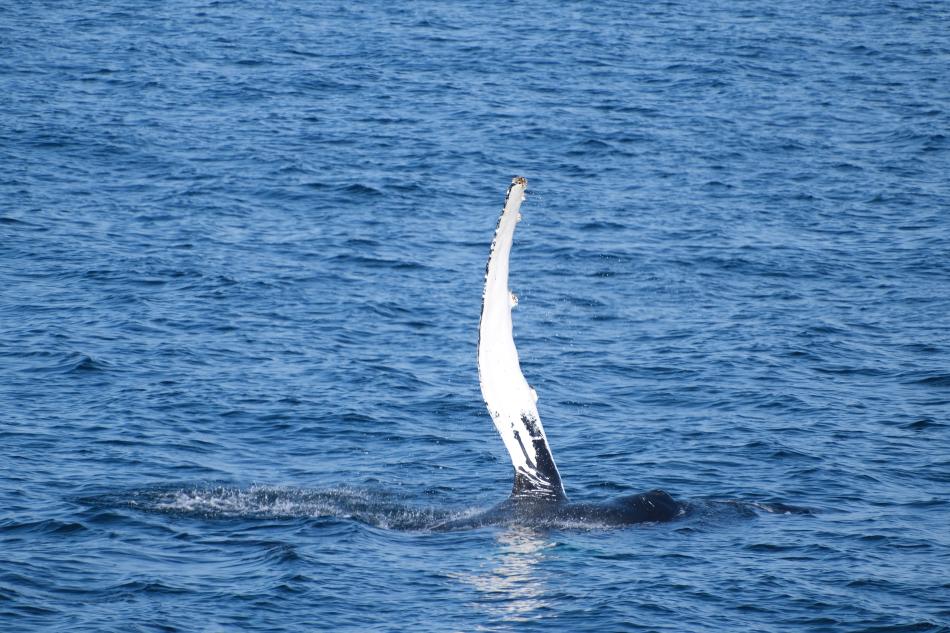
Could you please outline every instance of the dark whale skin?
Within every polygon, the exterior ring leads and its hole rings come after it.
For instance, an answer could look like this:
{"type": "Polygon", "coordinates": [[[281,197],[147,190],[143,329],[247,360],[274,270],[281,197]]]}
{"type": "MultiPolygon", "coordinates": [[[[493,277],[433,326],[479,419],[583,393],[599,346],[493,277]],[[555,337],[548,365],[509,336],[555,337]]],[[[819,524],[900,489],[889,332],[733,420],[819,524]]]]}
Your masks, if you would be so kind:
{"type": "Polygon", "coordinates": [[[562,498],[542,498],[522,496],[514,496],[486,511],[472,516],[445,522],[434,526],[433,530],[441,531],[494,526],[549,526],[561,524],[573,524],[610,527],[670,521],[682,513],[685,507],[663,490],[653,490],[648,492],[621,497],[602,503],[572,503],[562,498]]]}

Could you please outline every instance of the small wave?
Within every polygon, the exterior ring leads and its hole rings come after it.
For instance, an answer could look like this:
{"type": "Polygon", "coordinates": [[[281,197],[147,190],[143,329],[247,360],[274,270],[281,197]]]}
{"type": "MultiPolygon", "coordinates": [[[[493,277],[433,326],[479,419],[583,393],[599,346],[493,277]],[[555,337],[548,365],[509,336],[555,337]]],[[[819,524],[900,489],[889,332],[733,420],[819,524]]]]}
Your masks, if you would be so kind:
{"type": "Polygon", "coordinates": [[[921,418],[902,426],[903,428],[911,430],[922,430],[932,428],[937,428],[945,426],[932,418],[921,418]]]}
{"type": "Polygon", "coordinates": [[[46,520],[27,522],[8,521],[0,523],[0,532],[22,532],[35,533],[58,534],[68,534],[87,530],[86,526],[77,522],[68,522],[51,519],[46,520]]]}
{"type": "Polygon", "coordinates": [[[950,374],[944,374],[938,375],[929,376],[913,381],[913,384],[917,384],[932,387],[945,388],[950,387],[950,374]]]}
{"type": "Polygon", "coordinates": [[[626,229],[625,225],[616,222],[603,220],[596,221],[590,221],[579,226],[580,230],[585,231],[616,231],[626,229]]]}
{"type": "Polygon", "coordinates": [[[777,502],[763,502],[732,500],[697,500],[686,502],[684,516],[694,518],[711,520],[737,518],[753,518],[760,513],[788,515],[814,516],[814,511],[808,508],[777,502]]]}
{"type": "Polygon", "coordinates": [[[418,262],[399,260],[381,257],[375,257],[364,255],[357,255],[346,253],[329,257],[326,261],[349,266],[356,266],[370,268],[382,268],[396,270],[418,270],[427,268],[424,264],[418,262]]]}
{"type": "Polygon", "coordinates": [[[7,225],[35,226],[23,220],[17,218],[6,216],[2,216],[0,219],[0,224],[7,225]]]}
{"type": "Polygon", "coordinates": [[[107,590],[112,597],[125,596],[133,597],[142,594],[180,594],[187,593],[186,589],[169,585],[159,581],[133,580],[121,583],[107,590]]]}
{"type": "Polygon", "coordinates": [[[815,512],[811,509],[803,507],[786,504],[779,502],[750,502],[747,504],[756,509],[767,513],[774,514],[797,515],[814,516],[815,512]]]}
{"type": "Polygon", "coordinates": [[[106,371],[110,369],[110,364],[104,361],[95,359],[87,354],[76,352],[72,352],[61,356],[51,364],[38,365],[27,368],[26,371],[40,373],[77,373],[106,371]]]}
{"type": "Polygon", "coordinates": [[[382,191],[373,187],[359,183],[354,183],[341,188],[340,191],[346,194],[363,197],[378,197],[384,195],[382,191]]]}

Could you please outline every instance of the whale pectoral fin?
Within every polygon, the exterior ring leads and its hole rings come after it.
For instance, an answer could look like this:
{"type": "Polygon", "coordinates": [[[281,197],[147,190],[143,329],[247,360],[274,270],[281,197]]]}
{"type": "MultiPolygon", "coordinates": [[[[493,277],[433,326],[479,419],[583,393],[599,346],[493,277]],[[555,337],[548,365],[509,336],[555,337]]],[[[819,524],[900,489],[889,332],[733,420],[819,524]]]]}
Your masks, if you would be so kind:
{"type": "Polygon", "coordinates": [[[485,402],[512,460],[515,476],[512,495],[565,499],[563,486],[542,426],[536,406],[537,394],[528,384],[523,375],[513,337],[511,309],[518,302],[508,287],[509,261],[515,227],[520,217],[520,208],[527,182],[524,178],[515,178],[508,189],[504,209],[499,220],[486,269],[486,278],[479,331],[478,362],[480,385],[485,402]]]}

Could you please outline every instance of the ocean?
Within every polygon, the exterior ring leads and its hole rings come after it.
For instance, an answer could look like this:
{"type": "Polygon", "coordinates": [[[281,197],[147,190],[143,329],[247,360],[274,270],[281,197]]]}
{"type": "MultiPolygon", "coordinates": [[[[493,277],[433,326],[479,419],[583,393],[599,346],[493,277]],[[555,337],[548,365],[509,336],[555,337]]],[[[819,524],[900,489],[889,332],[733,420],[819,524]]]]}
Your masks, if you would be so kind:
{"type": "Polygon", "coordinates": [[[0,11],[0,630],[57,632],[406,631],[935,632],[950,629],[950,5],[944,2],[564,2],[255,3],[135,0],[109,3],[8,2],[0,11]],[[694,509],[673,522],[614,528],[592,523],[434,531],[432,525],[492,507],[511,491],[511,464],[481,397],[475,360],[485,263],[506,188],[514,175],[530,182],[511,258],[515,340],[568,495],[574,501],[596,501],[661,487],[694,509]]]}

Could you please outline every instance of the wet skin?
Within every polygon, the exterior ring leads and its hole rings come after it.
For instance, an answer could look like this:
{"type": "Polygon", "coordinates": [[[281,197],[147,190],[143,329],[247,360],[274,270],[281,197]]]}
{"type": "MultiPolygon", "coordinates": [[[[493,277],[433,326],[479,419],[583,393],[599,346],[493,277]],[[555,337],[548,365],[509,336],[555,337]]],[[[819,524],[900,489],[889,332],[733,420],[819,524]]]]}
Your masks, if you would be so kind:
{"type": "Polygon", "coordinates": [[[514,496],[484,512],[473,516],[446,522],[435,526],[434,530],[448,530],[500,525],[541,525],[564,522],[613,526],[620,526],[651,522],[662,522],[671,520],[680,514],[684,505],[676,501],[667,493],[661,490],[654,490],[644,493],[622,497],[602,503],[570,503],[566,499],[522,497],[514,496]]]}

